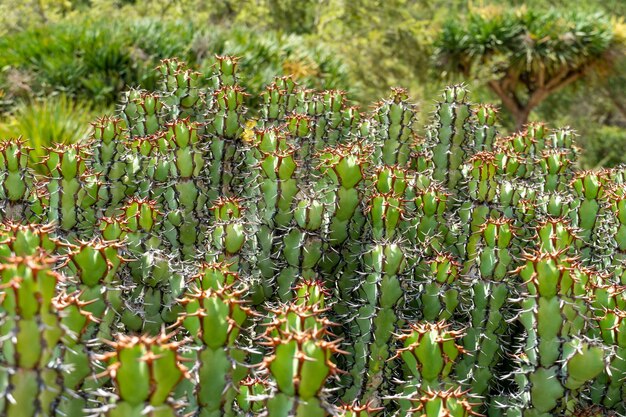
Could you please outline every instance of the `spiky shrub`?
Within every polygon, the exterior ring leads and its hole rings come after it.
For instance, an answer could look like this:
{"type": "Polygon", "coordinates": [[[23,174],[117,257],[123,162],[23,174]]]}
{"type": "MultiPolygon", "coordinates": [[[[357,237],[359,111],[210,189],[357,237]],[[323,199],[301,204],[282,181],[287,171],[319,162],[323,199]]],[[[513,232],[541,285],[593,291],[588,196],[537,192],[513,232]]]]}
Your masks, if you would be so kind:
{"type": "Polygon", "coordinates": [[[10,416],[315,416],[471,416],[479,413],[528,417],[609,412],[625,413],[626,339],[626,187],[623,169],[576,172],[572,132],[535,123],[508,137],[498,136],[494,107],[471,104],[464,86],[447,87],[424,137],[417,135],[415,107],[399,88],[366,115],[347,105],[344,92],[301,89],[288,77],[276,78],[259,100],[259,109],[246,109],[234,58],[218,57],[213,74],[194,73],[176,60],[165,60],[159,68],[162,89],[154,92],[131,90],[126,94],[117,116],[96,120],[90,142],[49,148],[37,171],[28,165],[29,150],[20,139],[9,139],[0,145],[0,347],[0,414],[10,416]]]}

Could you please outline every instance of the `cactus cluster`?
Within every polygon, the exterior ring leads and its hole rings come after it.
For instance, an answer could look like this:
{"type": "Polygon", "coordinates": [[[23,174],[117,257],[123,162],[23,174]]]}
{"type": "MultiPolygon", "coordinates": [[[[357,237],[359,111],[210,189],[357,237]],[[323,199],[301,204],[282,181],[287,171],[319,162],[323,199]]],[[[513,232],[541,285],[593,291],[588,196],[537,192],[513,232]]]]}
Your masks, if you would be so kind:
{"type": "Polygon", "coordinates": [[[471,104],[464,85],[447,87],[423,136],[417,128],[417,111],[404,90],[396,89],[366,114],[348,105],[345,92],[302,89],[289,77],[277,77],[260,98],[258,108],[246,108],[247,95],[238,84],[237,58],[219,56],[212,74],[199,74],[172,58],[158,67],[161,80],[159,91],[130,90],[116,115],[94,121],[92,137],[84,143],[51,147],[39,161],[18,137],[0,142],[0,415],[11,417],[267,416],[271,417],[468,416],[540,417],[626,414],[626,180],[626,169],[575,171],[577,150],[570,129],[550,130],[537,122],[506,138],[498,134],[496,108],[471,104]]]}

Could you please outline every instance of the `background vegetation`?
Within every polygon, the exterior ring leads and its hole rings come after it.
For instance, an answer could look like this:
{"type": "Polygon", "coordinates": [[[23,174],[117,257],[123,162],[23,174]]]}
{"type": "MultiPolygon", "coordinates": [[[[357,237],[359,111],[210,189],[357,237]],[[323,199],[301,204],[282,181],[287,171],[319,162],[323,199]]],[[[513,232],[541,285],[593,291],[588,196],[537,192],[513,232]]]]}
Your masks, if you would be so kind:
{"type": "Polygon", "coordinates": [[[572,126],[579,134],[579,144],[584,150],[583,167],[609,166],[626,161],[626,61],[624,57],[626,1],[618,0],[584,0],[579,2],[553,1],[548,9],[544,0],[498,0],[486,1],[454,0],[208,0],[4,0],[0,7],[0,132],[64,141],[72,140],[78,135],[48,124],[78,122],[93,113],[109,112],[125,86],[155,87],[151,70],[162,57],[178,56],[200,70],[212,65],[215,54],[232,54],[244,57],[240,63],[248,92],[259,93],[275,73],[294,74],[299,83],[319,88],[347,89],[350,98],[365,109],[395,86],[404,86],[421,106],[423,119],[428,119],[432,103],[421,98],[434,96],[446,83],[467,82],[477,101],[491,101],[500,107],[505,130],[511,132],[529,120],[549,120],[553,126],[572,126]],[[42,109],[68,115],[69,122],[54,117],[38,124],[34,114],[42,109]],[[79,111],[52,110],[54,106],[68,105],[72,100],[79,111]]]}

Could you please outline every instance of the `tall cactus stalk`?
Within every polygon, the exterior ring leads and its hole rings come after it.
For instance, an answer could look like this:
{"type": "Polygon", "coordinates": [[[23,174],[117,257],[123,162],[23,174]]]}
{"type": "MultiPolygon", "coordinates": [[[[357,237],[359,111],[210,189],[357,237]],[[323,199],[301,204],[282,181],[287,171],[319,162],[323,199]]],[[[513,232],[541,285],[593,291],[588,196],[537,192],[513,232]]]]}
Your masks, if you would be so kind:
{"type": "Polygon", "coordinates": [[[245,305],[246,288],[242,287],[237,274],[229,271],[227,266],[222,264],[204,265],[191,283],[192,289],[182,301],[186,308],[186,313],[181,316],[183,325],[196,339],[196,344],[201,346],[195,359],[198,364],[194,404],[197,408],[197,415],[205,417],[216,416],[233,416],[237,415],[233,407],[239,384],[246,374],[243,364],[246,354],[237,346],[237,339],[249,313],[245,305]]]}
{"type": "Polygon", "coordinates": [[[105,372],[114,381],[116,400],[114,404],[108,407],[105,416],[110,417],[137,417],[147,415],[151,417],[176,417],[179,406],[172,396],[177,386],[187,375],[187,369],[181,365],[179,351],[182,343],[171,340],[172,335],[162,333],[153,337],[119,335],[115,342],[108,342],[114,351],[101,355],[100,360],[108,362],[108,366],[105,372]]]}
{"type": "Polygon", "coordinates": [[[398,337],[403,346],[395,352],[397,357],[403,360],[403,375],[401,387],[397,400],[399,407],[400,415],[409,415],[413,409],[413,402],[432,392],[444,391],[453,385],[453,372],[455,363],[464,350],[456,341],[462,336],[462,332],[453,330],[444,321],[436,322],[413,323],[398,337]]]}
{"type": "Polygon", "coordinates": [[[341,352],[336,341],[332,340],[330,329],[332,323],[320,316],[322,312],[317,305],[292,304],[276,310],[274,319],[268,326],[264,335],[265,343],[271,348],[271,355],[265,358],[263,365],[270,373],[275,384],[275,390],[267,401],[267,414],[270,417],[304,416],[319,417],[334,415],[331,405],[326,402],[323,389],[325,381],[339,371],[332,360],[333,355],[341,352]]]}
{"type": "Polygon", "coordinates": [[[588,285],[577,276],[581,271],[573,259],[564,256],[564,250],[557,250],[550,252],[538,252],[525,255],[526,264],[520,269],[520,277],[527,292],[521,302],[520,319],[528,335],[523,350],[524,360],[520,362],[517,379],[522,392],[520,396],[521,405],[510,410],[511,415],[547,415],[552,412],[560,412],[571,413],[580,388],[600,374],[604,367],[604,358],[605,352],[602,346],[584,339],[585,330],[590,307],[586,300],[588,285]]]}
{"type": "MultiPolygon", "coordinates": [[[[29,216],[25,214],[34,196],[34,188],[35,178],[34,173],[29,165],[30,155],[32,148],[26,146],[26,141],[19,138],[0,142],[0,170],[2,173],[0,176],[0,195],[1,213],[0,220],[29,220],[29,216]]],[[[39,221],[44,220],[40,218],[39,221]]]]}
{"type": "Polygon", "coordinates": [[[1,279],[0,288],[0,326],[2,337],[0,344],[2,351],[0,367],[0,386],[2,394],[0,401],[0,413],[9,417],[17,417],[54,416],[64,388],[60,383],[61,370],[56,360],[56,349],[63,333],[55,297],[56,287],[62,278],[51,270],[53,259],[42,253],[20,257],[12,257],[0,266],[1,279]]]}

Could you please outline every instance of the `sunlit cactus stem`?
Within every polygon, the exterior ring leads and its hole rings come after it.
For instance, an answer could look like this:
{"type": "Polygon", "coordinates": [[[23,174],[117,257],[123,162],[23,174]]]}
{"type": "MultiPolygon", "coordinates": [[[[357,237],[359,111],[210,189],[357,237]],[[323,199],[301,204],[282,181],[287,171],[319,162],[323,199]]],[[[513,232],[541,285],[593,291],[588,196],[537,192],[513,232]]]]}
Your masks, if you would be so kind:
{"type": "Polygon", "coordinates": [[[207,191],[208,201],[213,202],[221,196],[233,196],[240,192],[245,178],[241,174],[244,168],[245,157],[243,153],[245,149],[245,145],[240,136],[244,130],[244,114],[246,110],[244,103],[246,95],[241,87],[234,85],[225,85],[219,89],[213,92],[210,108],[207,115],[206,129],[208,149],[207,174],[208,178],[207,191]]]}
{"type": "Polygon", "coordinates": [[[403,295],[403,280],[407,263],[407,248],[401,240],[400,233],[402,220],[403,204],[399,196],[392,191],[386,194],[372,194],[368,210],[369,224],[371,228],[371,244],[366,247],[362,257],[362,277],[357,289],[359,307],[351,331],[353,339],[354,362],[351,366],[352,385],[344,395],[344,400],[353,400],[357,398],[368,398],[376,406],[380,405],[379,392],[389,389],[387,382],[391,371],[388,360],[392,355],[390,344],[394,331],[399,327],[400,318],[397,311],[403,295]]]}
{"type": "Polygon", "coordinates": [[[240,270],[241,252],[245,245],[248,238],[247,233],[249,233],[244,214],[245,208],[241,205],[241,200],[234,198],[220,198],[215,203],[210,210],[213,216],[211,225],[208,229],[208,233],[207,252],[205,256],[207,262],[221,262],[230,265],[230,269],[236,272],[240,270]]]}
{"type": "Polygon", "coordinates": [[[332,359],[334,355],[343,353],[330,332],[331,323],[321,316],[322,312],[317,306],[310,306],[303,304],[292,304],[276,310],[274,318],[267,328],[264,337],[266,345],[270,348],[271,354],[264,359],[263,366],[271,374],[275,387],[267,402],[267,417],[322,417],[335,415],[334,407],[326,401],[324,391],[325,383],[339,372],[332,359]]]}
{"type": "MultiPolygon", "coordinates": [[[[34,189],[35,175],[29,164],[31,153],[33,149],[26,145],[26,141],[20,138],[0,141],[0,221],[7,220],[12,220],[16,221],[29,220],[29,205],[34,189]]],[[[31,220],[43,220],[35,218],[31,220]]]]}
{"type": "Polygon", "coordinates": [[[318,265],[322,258],[324,250],[324,242],[322,236],[322,228],[324,224],[324,217],[328,210],[318,199],[304,197],[296,203],[294,214],[295,223],[283,238],[283,254],[287,265],[278,273],[277,284],[278,297],[284,301],[290,300],[293,287],[302,280],[314,280],[318,275],[318,265]]]}
{"type": "Polygon", "coordinates": [[[126,196],[126,186],[124,182],[125,167],[124,156],[125,147],[124,142],[124,126],[122,120],[114,117],[103,117],[98,119],[92,124],[93,130],[91,141],[93,152],[93,167],[94,171],[102,180],[102,186],[99,192],[99,198],[97,203],[98,209],[104,212],[103,214],[109,216],[113,214],[113,210],[121,203],[126,196]]]}
{"type": "Polygon", "coordinates": [[[408,327],[397,337],[403,346],[397,350],[394,358],[401,359],[404,364],[403,368],[404,372],[398,392],[394,397],[399,407],[399,415],[409,415],[414,409],[414,401],[434,391],[445,390],[456,385],[453,375],[455,363],[465,351],[461,346],[456,343],[463,335],[462,331],[453,330],[443,321],[435,323],[427,322],[410,323],[408,327]]]}
{"type": "Polygon", "coordinates": [[[428,139],[431,143],[434,167],[433,178],[447,186],[448,190],[456,195],[456,188],[461,178],[460,170],[465,157],[465,144],[469,139],[468,125],[471,115],[470,107],[467,101],[468,91],[463,85],[457,85],[446,88],[443,94],[443,100],[437,104],[435,123],[428,132],[428,139]]]}
{"type": "Polygon", "coordinates": [[[58,222],[60,229],[69,235],[78,236],[90,233],[96,225],[97,217],[96,207],[99,197],[99,188],[101,184],[97,174],[90,170],[87,163],[89,157],[86,145],[66,145],[58,144],[54,147],[49,149],[46,157],[41,164],[46,173],[45,187],[49,198],[46,209],[46,222],[58,222]]]}
{"type": "Polygon", "coordinates": [[[162,89],[170,94],[165,97],[165,101],[168,106],[170,111],[175,117],[182,118],[191,116],[198,117],[198,113],[200,113],[202,102],[201,98],[203,94],[200,90],[203,78],[201,73],[188,69],[187,65],[175,59],[163,59],[157,69],[160,73],[162,89]]]}
{"type": "Polygon", "coordinates": [[[593,384],[591,391],[591,397],[596,404],[600,404],[615,410],[619,413],[626,413],[626,387],[623,382],[626,376],[626,287],[618,285],[598,285],[595,289],[595,310],[599,327],[595,329],[604,343],[613,350],[608,356],[609,364],[593,384]]]}
{"type": "Polygon", "coordinates": [[[194,336],[195,342],[199,347],[194,360],[199,364],[197,371],[194,398],[191,403],[197,407],[197,415],[202,417],[221,416],[237,416],[234,405],[240,381],[246,376],[246,370],[243,365],[245,354],[237,344],[241,329],[248,317],[249,311],[245,305],[247,289],[240,282],[237,274],[228,270],[228,266],[221,264],[204,264],[199,273],[189,283],[191,290],[187,292],[182,302],[185,306],[186,312],[180,316],[183,326],[194,336]]]}
{"type": "MultiPolygon", "coordinates": [[[[590,313],[590,306],[587,300],[594,278],[573,259],[564,256],[564,250],[548,252],[537,252],[524,255],[526,264],[519,268],[519,278],[525,288],[520,299],[521,311],[518,318],[526,330],[526,342],[523,349],[524,357],[519,360],[516,380],[521,390],[515,409],[524,416],[546,415],[556,412],[571,412],[572,407],[576,402],[581,388],[600,374],[605,366],[605,347],[585,338],[584,332],[590,313]]],[[[511,410],[509,416],[521,415],[511,410]]]]}
{"type": "Polygon", "coordinates": [[[426,258],[423,265],[418,265],[414,270],[415,276],[415,280],[418,285],[417,292],[420,295],[413,301],[412,305],[419,309],[424,320],[431,322],[436,322],[442,320],[448,320],[452,318],[460,303],[460,292],[462,288],[460,280],[460,276],[462,264],[451,253],[438,253],[432,257],[426,258]]]}
{"type": "Polygon", "coordinates": [[[389,99],[381,101],[373,112],[373,120],[376,124],[374,128],[375,134],[376,150],[373,156],[375,162],[390,165],[396,164],[402,166],[406,165],[409,158],[409,145],[415,134],[414,129],[414,125],[417,119],[415,106],[408,102],[408,96],[406,90],[398,88],[392,90],[392,94],[389,99]]]}
{"type": "Polygon", "coordinates": [[[103,237],[108,240],[123,240],[128,251],[128,270],[133,281],[128,283],[126,291],[132,295],[126,298],[121,320],[129,329],[154,334],[158,333],[163,323],[176,323],[178,313],[182,311],[182,306],[175,301],[182,296],[184,281],[182,275],[171,263],[171,257],[162,248],[163,241],[158,231],[162,228],[163,215],[154,201],[144,199],[134,198],[126,202],[115,218],[103,218],[100,227],[103,237]]]}
{"type": "Polygon", "coordinates": [[[99,359],[108,363],[107,369],[103,375],[110,376],[114,383],[117,400],[104,414],[108,417],[138,417],[145,416],[145,409],[149,408],[151,417],[176,417],[180,405],[173,396],[177,386],[184,379],[188,377],[187,369],[181,364],[180,350],[185,341],[176,341],[172,340],[173,335],[162,333],[154,337],[117,335],[116,341],[107,343],[112,347],[113,351],[101,355],[99,359]]]}
{"type": "Polygon", "coordinates": [[[325,249],[324,257],[320,265],[323,273],[333,280],[339,276],[341,280],[339,284],[342,298],[349,297],[350,291],[354,288],[358,261],[362,249],[358,241],[362,233],[365,221],[364,207],[360,204],[364,197],[363,183],[368,165],[368,160],[372,148],[358,142],[353,142],[332,148],[326,148],[319,153],[320,169],[323,175],[325,188],[318,191],[324,195],[325,203],[333,207],[327,233],[326,240],[329,247],[325,249]]]}
{"type": "Polygon", "coordinates": [[[481,404],[478,398],[473,398],[468,395],[467,391],[463,391],[459,388],[453,389],[452,388],[445,390],[433,390],[412,399],[414,405],[406,416],[425,417],[438,417],[443,415],[453,417],[460,417],[483,416],[477,411],[481,404]]]}
{"type": "Polygon", "coordinates": [[[57,348],[63,334],[55,298],[56,287],[62,278],[56,273],[51,271],[54,260],[42,252],[31,256],[11,257],[0,265],[0,332],[2,336],[0,343],[2,354],[0,360],[0,414],[7,417],[23,417],[54,416],[64,388],[62,384],[62,369],[56,364],[57,348]]]}
{"type": "Polygon", "coordinates": [[[509,321],[515,313],[514,309],[506,302],[514,296],[515,285],[511,282],[510,273],[516,265],[515,230],[512,219],[501,218],[488,220],[469,238],[466,257],[463,267],[463,275],[466,281],[464,291],[467,295],[464,302],[468,304],[465,308],[470,314],[471,320],[463,338],[463,345],[468,354],[463,357],[457,366],[457,377],[470,386],[473,395],[486,395],[498,373],[495,366],[510,353],[504,350],[507,343],[506,337],[509,332],[509,321]]]}
{"type": "Polygon", "coordinates": [[[471,144],[471,149],[466,149],[466,151],[474,152],[483,151],[493,151],[494,149],[497,132],[496,125],[498,117],[498,111],[495,106],[487,104],[480,105],[477,105],[473,111],[476,124],[473,132],[473,136],[471,144]]]}

